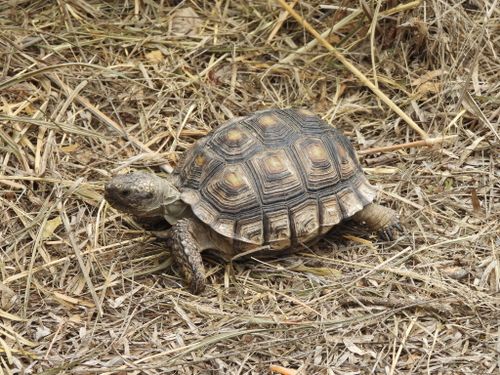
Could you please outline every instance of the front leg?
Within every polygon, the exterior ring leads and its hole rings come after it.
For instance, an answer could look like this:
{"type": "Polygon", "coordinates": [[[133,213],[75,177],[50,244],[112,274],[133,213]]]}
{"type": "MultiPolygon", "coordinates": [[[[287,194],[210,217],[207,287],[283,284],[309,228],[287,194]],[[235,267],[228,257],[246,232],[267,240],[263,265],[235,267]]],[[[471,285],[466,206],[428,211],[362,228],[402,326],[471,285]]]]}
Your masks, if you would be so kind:
{"type": "Polygon", "coordinates": [[[205,287],[205,271],[200,252],[204,249],[198,240],[198,235],[202,234],[205,228],[200,228],[200,224],[196,221],[192,219],[180,219],[170,230],[170,245],[173,262],[177,265],[182,276],[192,293],[197,294],[201,293],[205,287]]]}

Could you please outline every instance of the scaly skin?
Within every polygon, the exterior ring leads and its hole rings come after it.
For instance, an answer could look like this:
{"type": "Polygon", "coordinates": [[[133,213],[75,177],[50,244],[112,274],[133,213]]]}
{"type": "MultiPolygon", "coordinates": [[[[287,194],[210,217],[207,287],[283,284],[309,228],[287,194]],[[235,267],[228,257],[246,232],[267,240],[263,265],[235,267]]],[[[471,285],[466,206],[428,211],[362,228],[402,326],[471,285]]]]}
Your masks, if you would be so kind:
{"type": "Polygon", "coordinates": [[[373,203],[367,205],[360,211],[355,214],[351,219],[358,223],[366,226],[371,230],[377,232],[382,239],[387,240],[394,240],[397,236],[397,232],[402,232],[403,230],[399,222],[399,218],[396,212],[390,208],[373,203]]]}
{"type": "Polygon", "coordinates": [[[171,233],[171,237],[169,241],[172,254],[172,258],[176,264],[184,280],[193,294],[200,294],[205,288],[205,272],[204,267],[200,253],[203,246],[198,241],[196,237],[196,221],[187,219],[180,219],[172,228],[171,233]]]}
{"type": "Polygon", "coordinates": [[[154,221],[160,218],[167,220],[170,224],[174,224],[179,219],[190,216],[190,211],[189,206],[180,200],[180,193],[177,188],[169,179],[160,177],[151,173],[143,172],[136,172],[124,175],[119,175],[111,179],[105,186],[105,199],[115,208],[123,212],[130,214],[144,222],[154,221]]]}

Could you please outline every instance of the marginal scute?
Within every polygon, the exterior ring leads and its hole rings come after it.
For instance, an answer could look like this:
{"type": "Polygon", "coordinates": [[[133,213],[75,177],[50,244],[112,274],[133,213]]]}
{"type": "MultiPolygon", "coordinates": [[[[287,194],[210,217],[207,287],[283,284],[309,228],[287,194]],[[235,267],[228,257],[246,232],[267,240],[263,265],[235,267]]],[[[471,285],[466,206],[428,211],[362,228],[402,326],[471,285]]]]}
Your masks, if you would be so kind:
{"type": "Polygon", "coordinates": [[[312,239],[318,236],[320,227],[318,207],[316,200],[309,199],[290,210],[292,224],[295,229],[295,234],[299,243],[305,244],[312,239]]]}
{"type": "Polygon", "coordinates": [[[321,221],[321,233],[325,233],[329,231],[333,226],[339,223],[343,218],[342,210],[341,209],[336,196],[332,195],[323,198],[319,200],[319,206],[321,221]]]}
{"type": "MultiPolygon", "coordinates": [[[[211,226],[215,223],[218,218],[219,214],[218,214],[217,210],[208,203],[203,200],[200,200],[191,206],[194,214],[203,222],[211,226]]],[[[223,234],[225,233],[220,233],[223,234]]]]}
{"type": "Polygon", "coordinates": [[[247,219],[238,220],[235,235],[235,237],[240,239],[246,242],[255,244],[256,245],[262,245],[264,242],[264,232],[263,223],[261,218],[251,218],[247,219]]]}
{"type": "Polygon", "coordinates": [[[363,208],[363,204],[362,203],[355,192],[349,187],[337,193],[337,198],[339,201],[341,207],[344,214],[344,217],[348,218],[352,216],[363,208]]]}
{"type": "Polygon", "coordinates": [[[184,190],[181,194],[181,200],[191,206],[196,205],[200,200],[200,195],[198,191],[189,189],[188,190],[184,190]]]}
{"type": "Polygon", "coordinates": [[[291,236],[290,219],[289,214],[287,209],[279,209],[266,213],[265,215],[268,228],[266,230],[268,237],[267,241],[271,247],[271,249],[285,249],[291,245],[291,236]]]}
{"type": "Polygon", "coordinates": [[[348,152],[345,146],[341,140],[337,138],[337,142],[334,142],[334,146],[336,151],[336,155],[338,162],[340,170],[341,178],[342,180],[346,180],[353,176],[353,175],[357,173],[358,169],[357,161],[353,160],[351,156],[348,152]]]}
{"type": "Polygon", "coordinates": [[[235,229],[235,224],[234,220],[226,219],[223,218],[219,218],[213,222],[211,226],[215,231],[225,236],[230,238],[234,237],[235,229]]]}
{"type": "Polygon", "coordinates": [[[369,183],[365,176],[359,173],[359,177],[353,181],[353,185],[354,189],[362,202],[363,206],[364,206],[372,202],[376,196],[376,189],[371,185],[369,183]]]}

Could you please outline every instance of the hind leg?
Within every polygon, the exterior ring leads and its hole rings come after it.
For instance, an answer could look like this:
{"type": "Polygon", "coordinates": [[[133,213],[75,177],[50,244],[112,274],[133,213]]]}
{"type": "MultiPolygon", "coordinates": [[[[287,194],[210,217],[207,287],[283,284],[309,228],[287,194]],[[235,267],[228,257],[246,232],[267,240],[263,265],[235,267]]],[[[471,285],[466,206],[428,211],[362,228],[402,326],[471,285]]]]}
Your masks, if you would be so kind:
{"type": "Polygon", "coordinates": [[[394,240],[397,236],[398,232],[402,232],[403,230],[399,221],[398,214],[392,209],[375,203],[371,203],[366,206],[351,218],[358,223],[367,226],[370,230],[378,232],[380,237],[385,240],[394,240]]]}

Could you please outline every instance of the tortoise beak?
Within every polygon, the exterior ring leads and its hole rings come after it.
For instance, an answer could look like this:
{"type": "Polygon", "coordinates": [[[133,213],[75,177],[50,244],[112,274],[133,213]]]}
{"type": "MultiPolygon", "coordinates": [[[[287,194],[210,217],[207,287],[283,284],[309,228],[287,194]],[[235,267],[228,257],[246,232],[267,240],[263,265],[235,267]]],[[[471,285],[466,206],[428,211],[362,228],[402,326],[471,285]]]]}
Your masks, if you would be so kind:
{"type": "Polygon", "coordinates": [[[111,182],[109,182],[105,184],[104,189],[104,197],[107,202],[112,206],[116,208],[116,204],[118,203],[116,198],[120,196],[116,187],[116,185],[111,182]]]}
{"type": "Polygon", "coordinates": [[[113,207],[122,211],[126,211],[126,207],[130,206],[130,202],[127,202],[127,191],[129,190],[123,188],[122,184],[117,184],[112,180],[105,184],[104,191],[104,197],[107,202],[113,207]]]}

